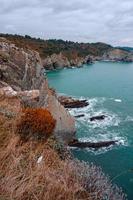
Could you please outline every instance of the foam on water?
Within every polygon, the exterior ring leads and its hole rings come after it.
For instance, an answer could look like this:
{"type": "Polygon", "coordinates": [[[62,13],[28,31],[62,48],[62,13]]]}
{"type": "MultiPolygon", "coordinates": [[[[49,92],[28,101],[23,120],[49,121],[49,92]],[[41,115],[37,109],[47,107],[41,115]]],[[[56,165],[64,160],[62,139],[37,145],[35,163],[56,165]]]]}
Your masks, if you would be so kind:
{"type": "Polygon", "coordinates": [[[113,101],[120,103],[123,101],[120,99],[116,99],[113,101]]]}
{"type": "MultiPolygon", "coordinates": [[[[119,131],[111,131],[107,130],[113,127],[118,127],[121,122],[122,119],[115,113],[114,113],[111,111],[104,108],[104,101],[105,103],[108,99],[104,98],[95,98],[87,99],[89,103],[89,104],[87,107],[75,109],[71,109],[69,110],[72,115],[74,116],[82,114],[84,114],[84,117],[79,118],[76,120],[77,122],[76,124],[77,130],[81,130],[81,128],[85,136],[78,138],[82,141],[87,142],[87,141],[94,142],[105,141],[114,140],[118,140],[117,145],[128,145],[126,137],[123,137],[119,131]],[[99,116],[101,115],[105,115],[107,117],[103,120],[99,121],[90,121],[90,118],[94,116],[99,116]]],[[[98,152],[99,154],[116,147],[111,146],[111,147],[99,149],[98,152]]],[[[95,153],[97,152],[93,149],[89,150],[90,151],[95,153]]],[[[81,100],[85,99],[87,98],[82,97],[78,98],[81,100]]]]}
{"type": "Polygon", "coordinates": [[[125,121],[132,122],[133,122],[133,117],[129,116],[127,116],[125,120],[125,121]]]}
{"type": "Polygon", "coordinates": [[[70,113],[74,116],[82,114],[85,116],[80,118],[76,120],[79,121],[83,121],[88,124],[89,127],[96,128],[105,128],[111,126],[118,126],[120,122],[120,120],[118,116],[110,111],[106,110],[103,106],[98,104],[104,104],[103,103],[105,100],[105,98],[101,98],[103,99],[90,99],[89,102],[89,106],[82,108],[74,109],[70,109],[70,113]],[[99,115],[104,115],[107,117],[103,120],[99,121],[90,121],[90,118],[94,116],[101,116],[99,115]],[[96,109],[97,103],[99,106],[100,108],[97,108],[96,109]],[[101,107],[102,107],[103,107],[102,110],[101,107]]]}
{"type": "MultiPolygon", "coordinates": [[[[108,147],[103,147],[98,149],[90,148],[85,148],[85,150],[91,153],[96,155],[106,153],[108,151],[112,150],[114,148],[119,148],[117,147],[121,145],[123,146],[127,146],[128,144],[127,140],[123,137],[120,137],[116,136],[112,138],[112,140],[116,140],[117,141],[118,139],[118,142],[116,142],[116,145],[111,145],[108,147]]],[[[83,137],[85,138],[80,138],[78,139],[82,142],[97,142],[104,141],[108,141],[110,140],[105,138],[109,138],[107,137],[104,138],[104,139],[100,140],[100,137],[97,141],[95,137],[90,137],[92,138],[83,137]]],[[[80,149],[76,147],[72,148],[74,147],[71,148],[70,146],[71,149],[76,150],[80,150],[80,149]]]]}

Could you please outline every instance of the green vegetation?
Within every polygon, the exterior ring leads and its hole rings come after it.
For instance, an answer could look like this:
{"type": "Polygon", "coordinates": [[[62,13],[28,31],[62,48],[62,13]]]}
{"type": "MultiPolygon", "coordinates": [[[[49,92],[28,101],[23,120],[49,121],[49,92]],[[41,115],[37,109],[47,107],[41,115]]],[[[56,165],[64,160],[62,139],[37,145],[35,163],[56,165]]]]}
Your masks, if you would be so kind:
{"type": "Polygon", "coordinates": [[[4,37],[6,38],[17,45],[18,47],[29,48],[33,50],[35,50],[39,52],[41,57],[43,58],[47,56],[54,54],[52,53],[57,53],[57,54],[61,52],[69,59],[70,59],[74,56],[79,57],[84,57],[88,55],[100,56],[106,51],[112,48],[110,45],[102,43],[82,43],[67,41],[53,39],[45,40],[38,38],[33,38],[27,35],[24,36],[7,34],[0,34],[0,37],[4,37]]]}

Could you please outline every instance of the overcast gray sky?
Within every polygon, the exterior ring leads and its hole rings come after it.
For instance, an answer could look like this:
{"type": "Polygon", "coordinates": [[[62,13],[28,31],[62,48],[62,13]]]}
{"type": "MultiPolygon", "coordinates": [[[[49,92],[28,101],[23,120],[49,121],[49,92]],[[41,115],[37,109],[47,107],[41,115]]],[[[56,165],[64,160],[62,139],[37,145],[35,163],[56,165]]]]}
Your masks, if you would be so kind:
{"type": "Polygon", "coordinates": [[[45,39],[52,38],[69,40],[83,42],[96,42],[98,41],[108,43],[114,45],[129,46],[133,46],[133,0],[0,0],[0,32],[9,33],[15,33],[24,35],[27,34],[33,36],[40,37],[45,39]]]}

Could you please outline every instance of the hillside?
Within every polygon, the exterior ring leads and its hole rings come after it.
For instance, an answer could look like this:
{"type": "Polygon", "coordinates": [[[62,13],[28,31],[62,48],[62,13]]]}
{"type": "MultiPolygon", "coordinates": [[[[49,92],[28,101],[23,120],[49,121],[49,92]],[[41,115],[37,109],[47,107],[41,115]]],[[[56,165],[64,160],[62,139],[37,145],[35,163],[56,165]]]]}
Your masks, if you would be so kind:
{"type": "Polygon", "coordinates": [[[118,61],[125,62],[133,62],[133,53],[124,49],[117,48],[113,47],[110,45],[102,43],[82,43],[52,39],[48,40],[44,40],[39,38],[33,38],[27,35],[24,36],[7,34],[0,34],[0,36],[6,38],[20,48],[22,48],[25,50],[29,49],[38,52],[41,58],[43,67],[48,70],[61,69],[65,67],[70,68],[74,66],[75,67],[81,67],[85,64],[91,64],[96,61],[102,61],[106,60],[120,62],[118,61]]]}
{"type": "Polygon", "coordinates": [[[51,40],[45,40],[38,38],[33,38],[27,35],[24,36],[7,34],[0,34],[0,37],[4,37],[16,44],[17,46],[31,49],[36,50],[39,52],[41,57],[44,58],[51,55],[55,53],[58,54],[61,52],[69,58],[71,59],[73,56],[84,57],[88,55],[99,56],[103,55],[104,52],[112,48],[112,46],[107,44],[101,43],[82,43],[67,41],[53,39],[51,40]]]}

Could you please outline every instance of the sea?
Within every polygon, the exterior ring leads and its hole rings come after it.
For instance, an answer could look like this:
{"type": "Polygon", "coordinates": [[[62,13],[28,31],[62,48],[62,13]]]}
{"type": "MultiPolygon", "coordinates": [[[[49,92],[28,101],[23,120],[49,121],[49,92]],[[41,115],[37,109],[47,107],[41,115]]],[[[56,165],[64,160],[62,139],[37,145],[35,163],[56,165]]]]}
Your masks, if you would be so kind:
{"type": "Polygon", "coordinates": [[[105,174],[109,176],[112,183],[116,184],[123,189],[123,190],[127,195],[128,200],[133,200],[133,63],[115,62],[96,62],[90,65],[85,65],[81,68],[75,67],[52,71],[48,71],[47,74],[50,86],[55,88],[60,95],[64,95],[71,96],[77,99],[86,99],[89,104],[87,107],[69,110],[73,116],[77,115],[84,114],[84,116],[76,120],[76,124],[77,136],[79,140],[84,141],[90,141],[95,142],[102,141],[117,140],[117,145],[106,148],[102,148],[98,150],[86,148],[87,149],[80,149],[76,148],[71,150],[76,159],[77,158],[84,161],[93,162],[96,166],[101,166],[105,174]],[[107,117],[104,120],[91,122],[89,117],[98,116],[100,115],[104,115],[107,117]]]}

